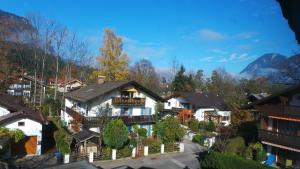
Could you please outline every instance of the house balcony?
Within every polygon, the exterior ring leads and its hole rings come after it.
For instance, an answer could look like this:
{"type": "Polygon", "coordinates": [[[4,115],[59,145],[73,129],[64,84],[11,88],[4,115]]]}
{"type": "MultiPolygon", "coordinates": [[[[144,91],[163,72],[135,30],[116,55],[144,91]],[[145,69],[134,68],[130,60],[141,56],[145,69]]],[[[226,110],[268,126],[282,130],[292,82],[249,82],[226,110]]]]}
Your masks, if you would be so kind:
{"type": "Polygon", "coordinates": [[[296,106],[292,106],[272,105],[263,105],[265,106],[261,106],[258,108],[262,115],[273,116],[285,118],[298,119],[300,120],[300,107],[296,106]]]}
{"type": "Polygon", "coordinates": [[[258,133],[258,137],[261,141],[270,143],[276,145],[281,148],[292,149],[290,150],[297,149],[299,152],[300,150],[300,136],[287,134],[274,131],[271,131],[263,129],[259,129],[258,133]]]}
{"type": "Polygon", "coordinates": [[[112,104],[116,106],[145,106],[145,98],[133,98],[119,97],[116,97],[112,98],[112,104]]]}
{"type": "Polygon", "coordinates": [[[156,116],[154,115],[142,115],[140,116],[118,116],[100,117],[85,117],[83,124],[86,127],[96,127],[103,123],[105,119],[103,118],[108,118],[105,120],[118,119],[122,119],[126,125],[142,124],[146,124],[155,123],[156,121],[156,116]]]}

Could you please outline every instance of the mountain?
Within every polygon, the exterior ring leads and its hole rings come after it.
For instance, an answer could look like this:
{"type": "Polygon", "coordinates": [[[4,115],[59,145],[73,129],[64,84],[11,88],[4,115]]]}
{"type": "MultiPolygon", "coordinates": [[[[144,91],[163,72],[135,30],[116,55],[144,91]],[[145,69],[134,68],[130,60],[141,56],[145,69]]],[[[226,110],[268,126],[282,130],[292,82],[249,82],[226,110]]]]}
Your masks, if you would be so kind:
{"type": "Polygon", "coordinates": [[[290,57],[275,53],[269,53],[261,56],[251,63],[244,69],[240,72],[240,75],[252,78],[261,77],[265,77],[271,80],[271,82],[276,83],[289,84],[293,84],[297,82],[299,80],[300,76],[300,54],[297,54],[290,57]]]}

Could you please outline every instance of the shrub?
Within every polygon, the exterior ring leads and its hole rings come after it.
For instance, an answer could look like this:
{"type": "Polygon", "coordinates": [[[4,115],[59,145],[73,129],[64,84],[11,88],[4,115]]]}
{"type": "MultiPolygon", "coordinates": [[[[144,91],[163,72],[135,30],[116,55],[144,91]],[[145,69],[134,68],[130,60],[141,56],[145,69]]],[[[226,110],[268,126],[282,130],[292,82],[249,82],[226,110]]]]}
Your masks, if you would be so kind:
{"type": "Polygon", "coordinates": [[[118,150],[117,151],[117,158],[121,158],[130,157],[132,154],[132,149],[128,146],[126,146],[118,150]]]}
{"type": "Polygon", "coordinates": [[[241,137],[237,137],[235,138],[229,139],[229,140],[226,146],[225,151],[225,152],[229,154],[233,154],[240,155],[240,156],[244,155],[245,150],[246,148],[244,139],[241,137]]]}
{"type": "Polygon", "coordinates": [[[270,167],[251,160],[246,159],[235,155],[223,154],[211,151],[203,160],[201,160],[200,164],[202,169],[275,169],[272,167],[270,167]]]}
{"type": "Polygon", "coordinates": [[[104,137],[104,143],[109,147],[118,149],[122,148],[127,141],[128,139],[128,131],[126,126],[122,120],[120,119],[114,119],[116,120],[112,120],[105,126],[103,135],[104,137]]]}
{"type": "Polygon", "coordinates": [[[147,137],[147,129],[143,128],[140,128],[136,131],[138,132],[138,136],[141,138],[143,138],[147,137]]]}
{"type": "Polygon", "coordinates": [[[192,130],[190,131],[197,132],[199,131],[199,121],[196,119],[191,119],[189,122],[189,128],[192,130]]]}
{"type": "Polygon", "coordinates": [[[197,134],[193,137],[192,141],[197,143],[201,145],[204,145],[205,136],[198,134],[197,134]]]}
{"type": "Polygon", "coordinates": [[[266,160],[267,158],[267,152],[266,154],[265,150],[261,149],[263,150],[258,151],[256,154],[256,159],[254,159],[258,162],[262,162],[266,160]]]}
{"type": "Polygon", "coordinates": [[[251,159],[256,161],[261,162],[266,160],[267,156],[266,152],[265,152],[261,143],[258,142],[254,144],[253,143],[249,145],[247,149],[245,154],[246,158],[251,159]]]}
{"type": "Polygon", "coordinates": [[[158,153],[160,152],[160,148],[161,142],[159,139],[149,138],[145,140],[144,141],[144,145],[148,146],[149,148],[149,153],[151,154],[158,153]]]}
{"type": "Polygon", "coordinates": [[[210,121],[208,122],[204,121],[200,121],[198,125],[199,127],[199,129],[204,130],[211,132],[215,131],[216,127],[214,123],[215,122],[210,121]]]}
{"type": "Polygon", "coordinates": [[[168,117],[163,120],[158,122],[156,127],[155,128],[157,129],[155,129],[161,139],[163,143],[173,143],[181,140],[185,133],[185,131],[180,125],[180,123],[178,119],[173,117],[168,117]]]}
{"type": "Polygon", "coordinates": [[[214,123],[215,122],[210,121],[207,123],[206,130],[211,132],[214,131],[215,131],[216,127],[214,123]]]}
{"type": "Polygon", "coordinates": [[[103,147],[102,150],[102,154],[101,159],[104,160],[110,160],[112,156],[112,149],[109,147],[103,147]]]}

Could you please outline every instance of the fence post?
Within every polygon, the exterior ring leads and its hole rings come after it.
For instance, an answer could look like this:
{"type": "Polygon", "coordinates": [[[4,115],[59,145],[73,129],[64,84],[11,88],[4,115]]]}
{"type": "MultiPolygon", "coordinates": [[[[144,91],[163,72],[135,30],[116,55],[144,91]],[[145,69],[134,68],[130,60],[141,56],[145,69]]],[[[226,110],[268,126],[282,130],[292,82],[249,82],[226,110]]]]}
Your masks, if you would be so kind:
{"type": "Polygon", "coordinates": [[[181,143],[179,144],[180,148],[180,152],[184,152],[184,143],[181,143]]]}
{"type": "Polygon", "coordinates": [[[135,158],[136,156],[136,148],[135,146],[132,150],[132,158],[135,158]]]}
{"type": "Polygon", "coordinates": [[[89,154],[89,162],[92,163],[93,163],[94,158],[94,154],[95,153],[91,152],[89,154]]]}
{"type": "Polygon", "coordinates": [[[164,144],[161,144],[161,154],[164,154],[164,144]]]}
{"type": "Polygon", "coordinates": [[[144,146],[144,156],[148,156],[148,146],[144,146]]]}
{"type": "Polygon", "coordinates": [[[117,150],[116,149],[112,149],[112,160],[116,160],[116,152],[117,150]]]}
{"type": "Polygon", "coordinates": [[[69,162],[70,155],[69,154],[65,154],[64,157],[64,164],[70,163],[69,162]]]}

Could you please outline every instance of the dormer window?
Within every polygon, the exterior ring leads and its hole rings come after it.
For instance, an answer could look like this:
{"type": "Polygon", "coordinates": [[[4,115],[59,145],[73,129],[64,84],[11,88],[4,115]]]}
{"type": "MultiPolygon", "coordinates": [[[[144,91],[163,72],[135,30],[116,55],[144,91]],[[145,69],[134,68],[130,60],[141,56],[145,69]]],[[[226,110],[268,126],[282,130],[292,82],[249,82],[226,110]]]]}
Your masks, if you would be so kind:
{"type": "Polygon", "coordinates": [[[18,126],[25,126],[25,122],[18,122],[18,126]]]}

